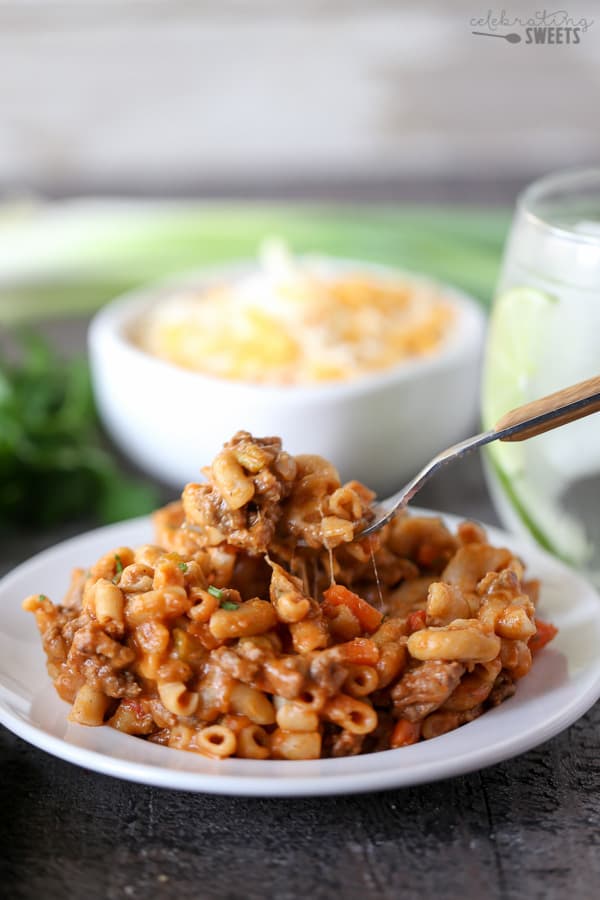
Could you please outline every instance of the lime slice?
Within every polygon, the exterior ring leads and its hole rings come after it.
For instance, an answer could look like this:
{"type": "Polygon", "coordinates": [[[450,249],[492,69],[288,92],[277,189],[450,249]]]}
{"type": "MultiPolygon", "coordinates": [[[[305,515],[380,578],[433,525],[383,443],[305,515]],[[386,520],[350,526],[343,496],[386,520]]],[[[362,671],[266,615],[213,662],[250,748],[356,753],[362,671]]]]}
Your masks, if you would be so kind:
{"type": "MultiPolygon", "coordinates": [[[[544,349],[549,320],[557,301],[553,295],[528,287],[517,287],[509,290],[496,299],[490,322],[486,361],[483,386],[482,411],[484,428],[491,428],[500,417],[510,410],[532,399],[528,394],[529,382],[535,373],[544,349]]],[[[524,458],[523,447],[518,443],[510,444],[497,442],[489,447],[491,456],[509,478],[522,471],[524,458]]]]}
{"type": "Polygon", "coordinates": [[[549,490],[543,490],[523,476],[508,477],[494,460],[490,459],[486,467],[489,488],[497,511],[506,527],[526,538],[533,537],[539,545],[574,566],[582,566],[589,562],[593,553],[593,547],[581,522],[566,512],[558,497],[549,490]]]}
{"type": "MultiPolygon", "coordinates": [[[[560,304],[555,296],[530,287],[515,287],[497,297],[491,318],[483,385],[482,412],[484,427],[491,428],[508,411],[531,400],[530,385],[542,366],[551,326],[560,304]]],[[[491,490],[498,511],[508,527],[532,536],[542,546],[571,563],[581,566],[590,556],[590,546],[581,524],[566,512],[560,502],[559,493],[560,480],[540,444],[536,450],[534,470],[527,470],[526,444],[494,442],[487,449],[491,490]]]]}

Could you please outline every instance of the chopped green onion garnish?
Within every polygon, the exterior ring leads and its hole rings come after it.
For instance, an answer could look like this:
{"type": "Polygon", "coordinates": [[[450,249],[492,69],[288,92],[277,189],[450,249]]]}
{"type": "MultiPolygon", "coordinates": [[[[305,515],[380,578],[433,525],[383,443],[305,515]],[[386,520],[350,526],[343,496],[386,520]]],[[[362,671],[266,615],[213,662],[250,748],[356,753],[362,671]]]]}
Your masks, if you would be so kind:
{"type": "Polygon", "coordinates": [[[188,566],[186,562],[180,562],[179,564],[178,562],[178,567],[183,573],[187,573],[188,566]]]}
{"type": "Polygon", "coordinates": [[[116,573],[113,578],[112,581],[113,584],[118,584],[120,577],[120,575],[123,571],[123,565],[120,556],[117,554],[115,554],[114,558],[116,562],[115,566],[116,570],[116,573]]]}
{"type": "Polygon", "coordinates": [[[214,597],[219,600],[221,600],[223,596],[223,592],[219,589],[211,585],[211,586],[208,587],[208,593],[212,595],[214,597]]]}
{"type": "Polygon", "coordinates": [[[220,605],[222,609],[224,609],[230,611],[236,610],[240,607],[235,603],[231,601],[223,601],[220,605]]]}
{"type": "Polygon", "coordinates": [[[42,602],[43,602],[49,599],[48,598],[47,596],[43,594],[39,594],[38,597],[39,601],[42,602]]]}

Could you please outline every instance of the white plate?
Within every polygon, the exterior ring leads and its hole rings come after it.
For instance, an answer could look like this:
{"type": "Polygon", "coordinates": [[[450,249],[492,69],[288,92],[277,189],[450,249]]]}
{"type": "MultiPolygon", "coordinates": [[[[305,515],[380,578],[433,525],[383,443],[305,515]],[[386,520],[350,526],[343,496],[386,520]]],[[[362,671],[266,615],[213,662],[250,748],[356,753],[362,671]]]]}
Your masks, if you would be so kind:
{"type": "MultiPolygon", "coordinates": [[[[282,796],[348,793],[413,785],[473,771],[519,754],[553,737],[585,713],[600,696],[600,600],[592,587],[569,569],[539,550],[524,548],[518,539],[490,527],[491,542],[511,547],[527,561],[529,574],[543,579],[541,614],[559,627],[559,636],[537,658],[532,671],[518,686],[515,696],[475,721],[441,737],[406,748],[348,758],[307,761],[210,760],[199,755],[158,746],[107,727],[91,728],[68,723],[69,706],[58,698],[46,672],[44,656],[33,616],[20,610],[23,597],[41,591],[56,600],[63,596],[72,566],[90,564],[113,546],[144,544],[153,538],[149,519],[136,519],[93,531],[60,544],[21,565],[0,582],[0,721],[20,737],[56,756],[93,770],[137,782],[176,789],[238,795],[282,796]]],[[[445,516],[451,526],[457,518],[445,516]]]]}

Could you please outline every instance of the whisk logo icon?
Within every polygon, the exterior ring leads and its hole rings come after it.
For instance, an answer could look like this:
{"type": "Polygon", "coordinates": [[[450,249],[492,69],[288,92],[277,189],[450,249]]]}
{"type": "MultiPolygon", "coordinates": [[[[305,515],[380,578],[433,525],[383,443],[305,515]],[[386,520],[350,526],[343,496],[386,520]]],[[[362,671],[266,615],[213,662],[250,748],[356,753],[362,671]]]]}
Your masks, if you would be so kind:
{"type": "Polygon", "coordinates": [[[564,9],[549,11],[545,9],[535,11],[529,16],[507,16],[505,9],[497,13],[490,9],[485,16],[470,18],[471,33],[479,37],[496,38],[510,44],[545,44],[549,45],[581,43],[582,36],[593,24],[595,20],[572,16],[564,9]]]}

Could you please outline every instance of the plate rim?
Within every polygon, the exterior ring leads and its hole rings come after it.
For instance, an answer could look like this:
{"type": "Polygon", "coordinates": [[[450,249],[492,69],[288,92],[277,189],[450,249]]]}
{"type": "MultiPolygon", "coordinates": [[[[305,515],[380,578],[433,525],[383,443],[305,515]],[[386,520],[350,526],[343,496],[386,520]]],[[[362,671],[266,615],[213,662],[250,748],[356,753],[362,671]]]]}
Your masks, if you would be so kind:
{"type": "MultiPolygon", "coordinates": [[[[80,746],[20,717],[7,706],[3,697],[4,683],[0,679],[0,723],[28,743],[60,759],[92,771],[129,781],[162,788],[231,796],[288,797],[360,793],[407,787],[441,780],[480,770],[531,750],[562,732],[588,711],[600,697],[600,659],[595,666],[588,664],[585,670],[588,682],[582,691],[529,732],[518,731],[503,740],[462,751],[443,760],[427,760],[403,767],[398,756],[398,765],[378,769],[376,762],[379,753],[357,756],[358,760],[374,760],[374,766],[366,772],[336,773],[335,765],[339,760],[301,761],[283,761],[283,765],[293,765],[297,775],[237,774],[226,771],[209,773],[140,762],[105,752],[80,746]],[[300,776],[299,771],[303,765],[314,768],[316,763],[326,771],[300,776]]],[[[118,530],[150,525],[151,516],[142,516],[82,532],[48,547],[22,562],[0,579],[0,597],[24,576],[32,565],[43,563],[59,549],[66,551],[84,539],[95,539],[118,530]]],[[[600,598],[596,589],[577,572],[538,547],[530,548],[522,538],[496,527],[484,524],[493,542],[500,539],[523,548],[535,556],[534,565],[539,561],[568,576],[571,583],[593,595],[598,603],[598,619],[600,623],[600,598]]],[[[440,516],[453,527],[465,517],[434,510],[410,507],[414,514],[440,516]]],[[[381,751],[388,760],[410,748],[381,751]]],[[[471,726],[466,725],[435,740],[442,740],[459,731],[463,734],[471,726]]],[[[280,768],[281,761],[259,761],[262,767],[271,763],[280,768]]],[[[188,752],[162,748],[168,752],[189,756],[188,752]]],[[[118,735],[124,739],[139,741],[135,736],[118,735]]],[[[42,688],[52,687],[48,677],[42,688]]],[[[0,605],[0,626],[4,612],[0,605]]],[[[66,723],[68,704],[64,703],[66,723]]]]}

